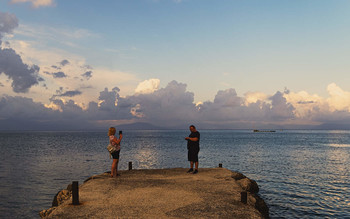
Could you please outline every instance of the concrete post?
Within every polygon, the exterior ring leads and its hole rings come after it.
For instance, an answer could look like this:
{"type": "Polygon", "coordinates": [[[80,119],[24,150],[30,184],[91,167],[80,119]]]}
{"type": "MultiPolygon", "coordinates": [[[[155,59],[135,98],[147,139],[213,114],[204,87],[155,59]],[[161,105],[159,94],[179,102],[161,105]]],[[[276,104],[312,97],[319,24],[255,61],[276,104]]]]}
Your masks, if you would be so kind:
{"type": "Polygon", "coordinates": [[[247,204],[247,192],[245,191],[243,192],[241,192],[241,202],[245,204],[247,204]]]}
{"type": "Polygon", "coordinates": [[[73,181],[72,184],[72,204],[75,205],[79,205],[79,192],[78,185],[78,181],[73,181]]]}

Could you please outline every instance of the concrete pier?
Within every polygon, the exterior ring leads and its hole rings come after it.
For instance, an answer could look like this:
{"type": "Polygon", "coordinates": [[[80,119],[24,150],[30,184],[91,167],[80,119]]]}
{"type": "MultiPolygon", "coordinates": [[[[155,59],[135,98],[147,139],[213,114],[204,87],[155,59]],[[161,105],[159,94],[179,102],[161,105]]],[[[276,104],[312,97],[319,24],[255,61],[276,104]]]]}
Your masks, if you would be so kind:
{"type": "Polygon", "coordinates": [[[72,205],[72,197],[69,197],[59,205],[50,209],[40,212],[41,217],[48,218],[166,218],[268,218],[268,210],[264,202],[256,194],[258,187],[250,184],[255,182],[247,178],[242,174],[233,172],[224,168],[200,168],[198,174],[192,174],[186,173],[187,169],[181,168],[174,168],[172,169],[153,169],[120,171],[121,176],[114,178],[110,178],[109,173],[105,173],[91,177],[79,186],[79,205],[72,205]],[[241,192],[247,192],[247,204],[241,202],[241,192]],[[265,206],[259,207],[263,203],[265,206]]]}

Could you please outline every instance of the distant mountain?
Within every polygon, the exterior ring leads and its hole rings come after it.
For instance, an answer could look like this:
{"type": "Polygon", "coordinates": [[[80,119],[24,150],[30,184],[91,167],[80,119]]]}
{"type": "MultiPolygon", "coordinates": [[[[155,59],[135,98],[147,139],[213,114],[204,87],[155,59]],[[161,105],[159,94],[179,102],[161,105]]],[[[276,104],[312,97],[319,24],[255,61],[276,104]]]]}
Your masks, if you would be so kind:
{"type": "Polygon", "coordinates": [[[332,130],[350,130],[350,124],[341,124],[337,123],[339,124],[327,123],[325,123],[315,127],[315,129],[319,129],[332,130]]]}
{"type": "Polygon", "coordinates": [[[118,130],[161,130],[166,129],[166,128],[153,125],[149,123],[139,122],[136,123],[126,124],[119,125],[114,127],[118,130]]]}

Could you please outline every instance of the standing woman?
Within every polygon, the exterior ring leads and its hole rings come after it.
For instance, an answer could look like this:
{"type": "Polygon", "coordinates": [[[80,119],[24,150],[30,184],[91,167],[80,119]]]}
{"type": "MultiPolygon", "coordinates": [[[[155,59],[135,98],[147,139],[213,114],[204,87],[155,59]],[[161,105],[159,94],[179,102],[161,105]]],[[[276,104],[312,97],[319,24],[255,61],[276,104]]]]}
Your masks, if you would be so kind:
{"type": "Polygon", "coordinates": [[[120,143],[122,139],[122,133],[120,130],[119,135],[119,140],[116,136],[115,138],[116,129],[114,127],[110,127],[108,133],[110,144],[113,145],[116,149],[116,151],[111,154],[113,158],[113,161],[111,169],[111,177],[116,177],[120,175],[118,174],[117,173],[118,164],[120,152],[120,143]]]}

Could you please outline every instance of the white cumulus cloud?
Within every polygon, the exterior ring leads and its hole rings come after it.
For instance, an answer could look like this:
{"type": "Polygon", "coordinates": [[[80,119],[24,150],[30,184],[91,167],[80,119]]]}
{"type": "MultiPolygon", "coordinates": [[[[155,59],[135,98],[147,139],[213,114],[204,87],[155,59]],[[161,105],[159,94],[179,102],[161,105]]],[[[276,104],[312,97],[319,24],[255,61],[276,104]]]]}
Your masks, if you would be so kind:
{"type": "Polygon", "coordinates": [[[135,90],[135,93],[142,94],[147,94],[152,93],[157,90],[158,90],[160,82],[160,80],[158,79],[149,79],[139,83],[135,90]]]}
{"type": "Polygon", "coordinates": [[[327,100],[331,108],[331,110],[348,111],[350,111],[350,92],[345,91],[338,86],[334,83],[332,83],[328,85],[327,90],[328,91],[330,96],[327,100]]]}

